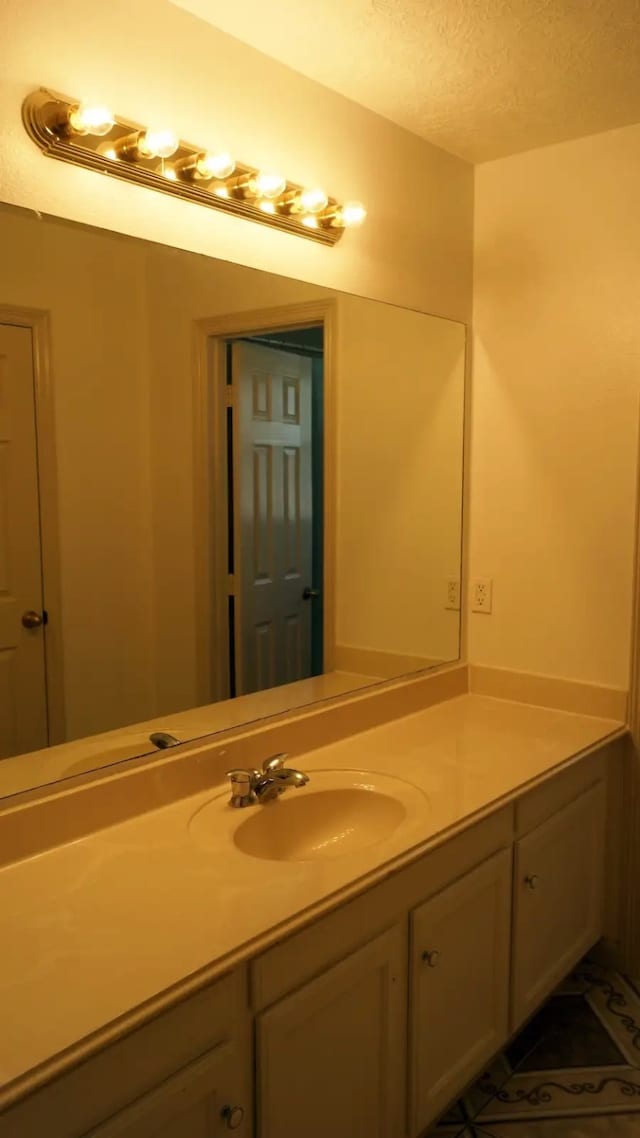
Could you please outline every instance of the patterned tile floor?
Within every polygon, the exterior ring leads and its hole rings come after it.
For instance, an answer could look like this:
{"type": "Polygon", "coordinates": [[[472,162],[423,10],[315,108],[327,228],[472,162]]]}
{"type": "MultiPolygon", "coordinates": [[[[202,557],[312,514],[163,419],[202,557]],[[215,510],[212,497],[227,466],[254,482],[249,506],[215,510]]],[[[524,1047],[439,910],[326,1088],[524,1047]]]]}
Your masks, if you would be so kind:
{"type": "Polygon", "coordinates": [[[586,959],[433,1131],[428,1138],[640,1138],[640,984],[586,959]]]}

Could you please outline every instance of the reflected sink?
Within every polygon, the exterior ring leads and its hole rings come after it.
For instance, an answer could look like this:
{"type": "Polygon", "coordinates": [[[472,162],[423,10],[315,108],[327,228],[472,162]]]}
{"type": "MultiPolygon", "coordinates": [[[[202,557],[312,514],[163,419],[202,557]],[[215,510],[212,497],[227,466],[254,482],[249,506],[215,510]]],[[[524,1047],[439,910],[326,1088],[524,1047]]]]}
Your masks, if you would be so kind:
{"type": "Polygon", "coordinates": [[[288,790],[276,801],[239,810],[228,806],[228,792],[211,800],[198,810],[189,823],[190,836],[201,846],[218,849],[224,832],[239,852],[255,858],[277,861],[303,862],[328,860],[359,851],[391,837],[417,808],[424,809],[424,796],[420,790],[404,780],[357,770],[309,770],[310,782],[305,787],[288,790]]]}
{"type": "Polygon", "coordinates": [[[74,775],[91,771],[132,758],[142,756],[156,750],[153,745],[141,738],[133,742],[108,745],[97,747],[79,759],[64,768],[64,777],[69,777],[74,775]]]}

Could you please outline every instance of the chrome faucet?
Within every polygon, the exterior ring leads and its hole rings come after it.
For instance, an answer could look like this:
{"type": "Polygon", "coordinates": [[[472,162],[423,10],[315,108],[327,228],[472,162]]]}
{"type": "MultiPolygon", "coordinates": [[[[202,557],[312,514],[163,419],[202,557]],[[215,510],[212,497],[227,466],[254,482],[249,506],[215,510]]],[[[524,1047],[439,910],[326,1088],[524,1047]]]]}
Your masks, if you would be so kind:
{"type": "Polygon", "coordinates": [[[231,787],[230,805],[235,808],[241,808],[259,803],[263,804],[275,800],[289,787],[299,788],[309,783],[309,776],[297,769],[284,767],[284,762],[289,756],[285,753],[279,753],[265,760],[261,771],[254,769],[235,769],[227,772],[231,787]]]}

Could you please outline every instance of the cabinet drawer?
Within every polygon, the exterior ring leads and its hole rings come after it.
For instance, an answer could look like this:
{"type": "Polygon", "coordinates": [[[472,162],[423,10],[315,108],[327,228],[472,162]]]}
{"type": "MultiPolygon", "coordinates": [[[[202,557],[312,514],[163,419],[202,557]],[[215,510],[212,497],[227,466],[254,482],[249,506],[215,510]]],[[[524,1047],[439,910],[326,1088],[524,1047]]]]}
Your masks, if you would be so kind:
{"type": "Polygon", "coordinates": [[[249,1103],[243,1099],[238,1073],[239,1063],[231,1043],[225,1043],[208,1052],[101,1125],[91,1130],[85,1138],[190,1138],[221,1138],[232,1129],[241,1138],[247,1138],[250,1132],[251,1114],[249,1103]]]}
{"type": "Polygon", "coordinates": [[[516,843],[514,869],[514,915],[512,981],[512,1030],[517,1029],[580,958],[603,934],[603,887],[605,856],[605,821],[606,799],[605,783],[596,783],[516,843]]]}
{"type": "Polygon", "coordinates": [[[511,852],[503,850],[420,906],[412,915],[411,944],[410,1025],[411,1135],[420,1135],[507,1039],[509,985],[508,980],[511,915],[511,852]]]}

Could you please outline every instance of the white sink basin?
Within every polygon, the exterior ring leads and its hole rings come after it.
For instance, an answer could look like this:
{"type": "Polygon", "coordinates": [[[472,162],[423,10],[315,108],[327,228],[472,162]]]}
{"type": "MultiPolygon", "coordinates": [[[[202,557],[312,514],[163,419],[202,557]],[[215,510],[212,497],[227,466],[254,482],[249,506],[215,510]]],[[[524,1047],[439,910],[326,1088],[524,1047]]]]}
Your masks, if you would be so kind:
{"type": "Polygon", "coordinates": [[[217,797],[202,807],[192,818],[189,825],[190,835],[201,845],[211,847],[220,842],[220,826],[226,825],[230,830],[229,836],[238,851],[258,859],[299,862],[331,859],[357,851],[389,838],[407,818],[409,801],[420,798],[424,809],[424,797],[420,791],[400,779],[359,771],[310,771],[310,781],[305,787],[288,790],[275,801],[238,810],[228,806],[228,794],[217,797]]]}
{"type": "Polygon", "coordinates": [[[255,808],[255,813],[241,822],[234,835],[235,845],[250,856],[273,860],[304,861],[331,858],[371,845],[395,831],[406,815],[403,805],[395,799],[377,791],[353,787],[341,789],[326,789],[304,795],[303,791],[290,793],[271,804],[255,808]]]}

